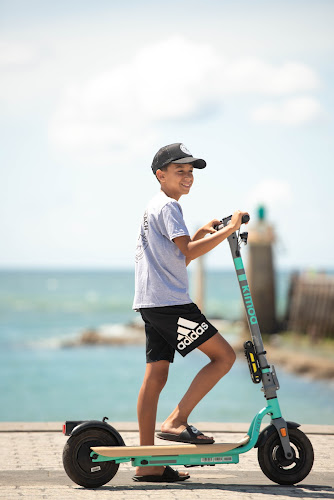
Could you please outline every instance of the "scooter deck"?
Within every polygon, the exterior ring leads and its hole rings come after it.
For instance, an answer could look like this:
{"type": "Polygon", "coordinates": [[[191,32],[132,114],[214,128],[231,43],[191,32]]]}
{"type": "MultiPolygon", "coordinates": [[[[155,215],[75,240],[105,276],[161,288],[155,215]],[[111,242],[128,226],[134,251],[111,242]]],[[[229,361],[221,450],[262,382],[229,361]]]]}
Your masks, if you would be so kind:
{"type": "Polygon", "coordinates": [[[202,445],[189,444],[167,445],[141,446],[115,446],[111,447],[105,446],[95,447],[91,447],[92,450],[99,455],[107,457],[127,457],[150,456],[167,456],[178,455],[217,454],[223,453],[247,444],[250,438],[249,435],[245,435],[240,441],[232,443],[222,443],[202,445]]]}

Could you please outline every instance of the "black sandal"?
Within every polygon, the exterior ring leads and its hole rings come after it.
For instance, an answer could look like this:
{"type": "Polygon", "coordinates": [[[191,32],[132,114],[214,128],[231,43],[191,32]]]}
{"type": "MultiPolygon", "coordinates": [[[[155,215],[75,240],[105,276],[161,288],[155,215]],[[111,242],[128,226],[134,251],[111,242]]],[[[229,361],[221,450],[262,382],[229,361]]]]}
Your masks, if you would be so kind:
{"type": "Polygon", "coordinates": [[[169,466],[166,466],[164,471],[162,475],[147,475],[141,476],[137,475],[133,476],[132,480],[139,482],[166,482],[170,483],[179,481],[183,481],[191,477],[188,475],[180,475],[177,471],[173,469],[169,466]]]}
{"type": "Polygon", "coordinates": [[[193,426],[188,425],[179,435],[166,432],[160,432],[156,433],[156,436],[161,439],[179,442],[194,444],[213,444],[215,440],[211,438],[199,439],[198,440],[198,436],[202,436],[205,435],[193,426]]]}

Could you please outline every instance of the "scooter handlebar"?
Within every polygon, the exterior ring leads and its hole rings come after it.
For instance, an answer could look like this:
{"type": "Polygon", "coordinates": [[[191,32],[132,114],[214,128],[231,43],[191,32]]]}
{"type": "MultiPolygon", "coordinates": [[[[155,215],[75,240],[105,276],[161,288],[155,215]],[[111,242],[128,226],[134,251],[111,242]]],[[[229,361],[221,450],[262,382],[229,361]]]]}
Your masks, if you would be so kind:
{"type": "MultiPolygon", "coordinates": [[[[221,220],[222,224],[214,227],[216,228],[214,229],[219,230],[228,225],[232,217],[232,215],[229,216],[221,220]]],[[[251,217],[247,214],[244,214],[242,217],[242,224],[249,222],[250,218],[251,217]]]]}

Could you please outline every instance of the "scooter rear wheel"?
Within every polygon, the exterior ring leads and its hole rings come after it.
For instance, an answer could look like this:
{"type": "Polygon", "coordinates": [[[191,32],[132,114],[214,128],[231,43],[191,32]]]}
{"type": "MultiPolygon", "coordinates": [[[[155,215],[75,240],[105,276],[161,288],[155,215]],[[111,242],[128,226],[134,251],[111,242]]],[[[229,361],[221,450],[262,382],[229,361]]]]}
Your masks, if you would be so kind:
{"type": "Polygon", "coordinates": [[[271,480],[279,484],[286,485],[290,485],[298,483],[304,479],[308,475],[312,468],[314,459],[314,454],[312,444],[304,433],[298,429],[292,428],[288,428],[290,443],[293,453],[293,458],[289,460],[285,458],[282,446],[277,432],[270,434],[265,442],[261,444],[258,449],[258,459],[260,467],[266,476],[271,480]]]}
{"type": "Polygon", "coordinates": [[[64,447],[63,454],[63,462],[64,468],[69,478],[77,484],[86,488],[97,488],[109,482],[114,477],[118,470],[120,464],[115,464],[110,461],[93,463],[90,455],[92,451],[90,447],[99,446],[118,446],[119,444],[113,435],[106,430],[95,428],[89,428],[76,435],[70,436],[64,447]]]}

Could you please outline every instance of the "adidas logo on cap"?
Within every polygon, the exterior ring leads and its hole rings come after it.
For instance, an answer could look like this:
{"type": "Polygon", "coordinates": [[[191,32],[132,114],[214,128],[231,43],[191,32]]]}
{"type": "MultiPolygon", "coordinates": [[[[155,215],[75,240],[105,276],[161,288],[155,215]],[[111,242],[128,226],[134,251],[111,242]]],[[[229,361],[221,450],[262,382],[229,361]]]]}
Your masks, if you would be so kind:
{"type": "Polygon", "coordinates": [[[179,317],[178,321],[178,325],[177,334],[178,332],[177,341],[179,341],[176,347],[180,350],[184,349],[191,344],[196,340],[208,329],[208,324],[204,322],[201,325],[195,322],[179,317]]]}

